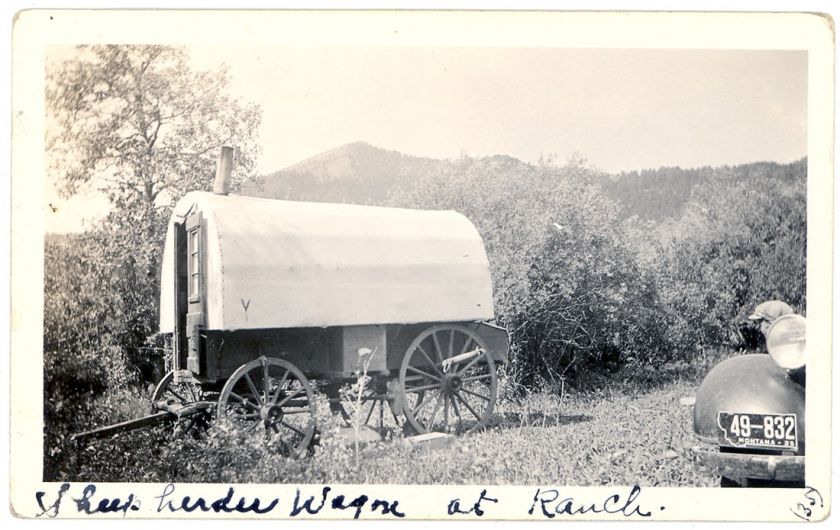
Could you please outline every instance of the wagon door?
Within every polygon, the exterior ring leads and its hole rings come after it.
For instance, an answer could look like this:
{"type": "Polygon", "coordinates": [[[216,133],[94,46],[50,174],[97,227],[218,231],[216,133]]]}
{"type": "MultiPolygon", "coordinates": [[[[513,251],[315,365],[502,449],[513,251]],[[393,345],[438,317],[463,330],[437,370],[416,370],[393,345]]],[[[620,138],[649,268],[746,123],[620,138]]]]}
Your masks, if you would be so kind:
{"type": "Polygon", "coordinates": [[[204,326],[204,293],[203,254],[204,250],[201,217],[200,212],[194,212],[186,220],[185,232],[186,242],[186,251],[182,262],[180,254],[178,260],[186,271],[186,303],[185,328],[184,333],[186,341],[186,368],[194,373],[199,373],[201,368],[200,358],[202,349],[202,342],[201,331],[204,326]]]}
{"type": "Polygon", "coordinates": [[[186,321],[188,309],[188,301],[187,286],[188,282],[187,263],[187,240],[185,223],[176,221],[173,226],[174,230],[173,242],[174,246],[173,274],[174,280],[174,319],[173,348],[175,354],[173,358],[173,368],[176,372],[186,367],[187,361],[187,344],[186,321]]]}

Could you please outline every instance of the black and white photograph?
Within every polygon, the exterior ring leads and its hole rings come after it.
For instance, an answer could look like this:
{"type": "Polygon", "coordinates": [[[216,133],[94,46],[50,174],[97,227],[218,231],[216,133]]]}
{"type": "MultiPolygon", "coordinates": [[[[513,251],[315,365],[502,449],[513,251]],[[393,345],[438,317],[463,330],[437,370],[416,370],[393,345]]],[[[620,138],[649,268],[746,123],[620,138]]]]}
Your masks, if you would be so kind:
{"type": "Polygon", "coordinates": [[[833,165],[833,24],[818,14],[430,12],[179,12],[29,11],[15,24],[14,131],[12,206],[12,397],[12,511],[24,518],[223,517],[373,519],[822,520],[830,509],[831,285],[833,165]],[[708,511],[696,499],[707,496],[718,506],[708,511]]]}

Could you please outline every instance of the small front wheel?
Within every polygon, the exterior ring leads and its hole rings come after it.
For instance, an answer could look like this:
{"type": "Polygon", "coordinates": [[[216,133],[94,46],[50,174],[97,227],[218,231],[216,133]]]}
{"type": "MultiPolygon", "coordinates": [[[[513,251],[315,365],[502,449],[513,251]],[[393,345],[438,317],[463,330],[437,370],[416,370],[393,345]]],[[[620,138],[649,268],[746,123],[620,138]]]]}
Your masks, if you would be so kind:
{"type": "MultiPolygon", "coordinates": [[[[201,387],[194,382],[175,382],[175,371],[168,371],[155,388],[151,401],[151,410],[153,414],[162,411],[173,412],[177,414],[179,410],[204,400],[205,396],[201,387]]],[[[211,415],[210,410],[205,408],[189,415],[186,419],[186,425],[180,424],[184,432],[195,434],[204,430],[209,426],[211,415]]]]}
{"type": "Polygon", "coordinates": [[[175,371],[168,371],[158,384],[155,389],[151,399],[151,413],[159,411],[163,405],[170,405],[183,406],[200,401],[202,393],[200,387],[194,383],[175,383],[174,380],[175,371]]]}
{"type": "Polygon", "coordinates": [[[227,418],[237,426],[248,431],[264,428],[268,436],[279,441],[280,450],[287,456],[299,456],[307,450],[314,436],[316,407],[313,389],[309,381],[298,368],[285,360],[263,356],[238,368],[225,383],[220,395],[217,408],[217,418],[227,418]]]}

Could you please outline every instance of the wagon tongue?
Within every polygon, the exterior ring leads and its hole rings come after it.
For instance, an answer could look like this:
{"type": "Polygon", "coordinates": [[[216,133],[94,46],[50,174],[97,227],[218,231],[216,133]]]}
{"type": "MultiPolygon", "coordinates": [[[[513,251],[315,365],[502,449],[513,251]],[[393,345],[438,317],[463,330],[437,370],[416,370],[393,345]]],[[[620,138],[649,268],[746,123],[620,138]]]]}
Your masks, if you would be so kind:
{"type": "Polygon", "coordinates": [[[71,436],[71,440],[79,443],[92,438],[101,438],[162,423],[175,421],[192,416],[208,409],[213,406],[213,402],[198,402],[185,406],[178,406],[162,403],[158,405],[158,410],[149,415],[75,434],[71,436]]]}
{"type": "Polygon", "coordinates": [[[471,359],[480,355],[484,352],[481,348],[475,348],[474,350],[470,351],[445,359],[442,363],[442,367],[444,372],[448,372],[452,364],[459,363],[471,359]]]}
{"type": "Polygon", "coordinates": [[[171,413],[164,411],[139,418],[122,422],[75,434],[70,437],[73,442],[82,442],[92,438],[99,438],[108,436],[127,431],[134,430],[148,426],[170,421],[175,421],[178,417],[171,413]]]}

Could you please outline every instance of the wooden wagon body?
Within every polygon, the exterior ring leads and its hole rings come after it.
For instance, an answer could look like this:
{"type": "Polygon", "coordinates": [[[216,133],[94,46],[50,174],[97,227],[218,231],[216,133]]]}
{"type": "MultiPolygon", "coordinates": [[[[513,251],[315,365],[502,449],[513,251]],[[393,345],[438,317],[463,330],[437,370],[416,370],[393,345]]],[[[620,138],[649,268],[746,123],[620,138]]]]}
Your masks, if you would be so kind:
{"type": "Polygon", "coordinates": [[[167,229],[161,275],[160,332],[171,337],[171,369],[155,388],[150,416],[78,434],[77,439],[106,435],[160,421],[186,418],[205,425],[212,415],[246,429],[263,428],[287,454],[299,454],[308,448],[314,437],[318,389],[326,394],[332,409],[357,425],[369,423],[377,406],[382,429],[386,409],[397,427],[423,434],[432,431],[467,433],[487,425],[496,399],[497,365],[506,361],[508,343],[506,330],[486,322],[494,318],[490,272],[482,240],[471,222],[455,212],[285,201],[230,195],[226,192],[233,151],[225,147],[220,157],[215,193],[189,192],[176,205],[167,229]]]}

